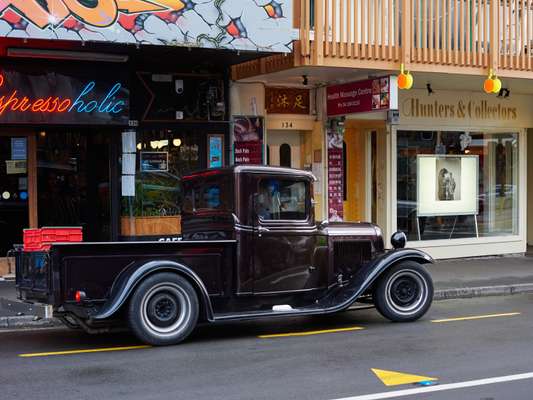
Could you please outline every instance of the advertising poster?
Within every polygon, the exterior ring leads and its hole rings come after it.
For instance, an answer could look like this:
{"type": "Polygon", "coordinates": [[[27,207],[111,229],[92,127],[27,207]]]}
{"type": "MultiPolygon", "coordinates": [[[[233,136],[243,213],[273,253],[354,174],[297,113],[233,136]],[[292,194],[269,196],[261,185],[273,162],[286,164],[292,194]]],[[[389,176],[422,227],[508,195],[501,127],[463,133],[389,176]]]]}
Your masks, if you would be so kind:
{"type": "Polygon", "coordinates": [[[252,116],[234,116],[233,121],[234,160],[234,165],[251,164],[259,165],[263,164],[263,142],[264,122],[262,117],[252,116]]]}
{"type": "Polygon", "coordinates": [[[417,181],[418,209],[418,216],[441,216],[478,215],[478,181],[479,161],[477,155],[418,155],[417,159],[418,177],[417,181]]]}
{"type": "Polygon", "coordinates": [[[16,138],[11,138],[11,159],[14,160],[26,160],[27,158],[27,138],[23,137],[14,137],[16,138]]]}
{"type": "Polygon", "coordinates": [[[209,161],[209,165],[208,168],[219,168],[223,166],[223,155],[224,139],[223,135],[208,135],[209,147],[209,153],[208,157],[209,161]]]}
{"type": "Polygon", "coordinates": [[[344,217],[343,206],[343,133],[343,127],[339,126],[335,123],[328,127],[327,133],[328,151],[328,220],[332,222],[342,222],[344,217]]]}
{"type": "Polygon", "coordinates": [[[398,110],[398,90],[395,76],[388,76],[384,77],[371,79],[327,87],[327,112],[328,116],[336,116],[376,111],[398,110]]]}

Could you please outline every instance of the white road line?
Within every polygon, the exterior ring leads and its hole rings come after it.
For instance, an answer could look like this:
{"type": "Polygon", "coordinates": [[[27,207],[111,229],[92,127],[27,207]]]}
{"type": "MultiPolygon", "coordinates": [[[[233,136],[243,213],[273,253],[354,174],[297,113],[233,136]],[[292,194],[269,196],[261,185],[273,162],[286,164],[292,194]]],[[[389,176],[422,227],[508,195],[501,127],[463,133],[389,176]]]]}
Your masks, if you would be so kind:
{"type": "Polygon", "coordinates": [[[520,380],[533,379],[533,372],[527,373],[489,378],[462,382],[439,385],[410,389],[378,393],[357,396],[341,398],[334,400],[377,400],[395,398],[406,396],[457,389],[488,385],[498,383],[517,381],[520,380]]]}

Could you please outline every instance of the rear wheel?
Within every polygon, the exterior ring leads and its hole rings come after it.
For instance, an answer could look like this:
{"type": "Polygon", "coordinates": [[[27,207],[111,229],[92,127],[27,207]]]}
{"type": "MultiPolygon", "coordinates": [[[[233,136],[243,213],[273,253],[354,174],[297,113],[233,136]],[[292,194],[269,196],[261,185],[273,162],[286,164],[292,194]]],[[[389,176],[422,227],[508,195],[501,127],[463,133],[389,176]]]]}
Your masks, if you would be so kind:
{"type": "Polygon", "coordinates": [[[390,268],[379,280],[374,290],[373,297],[376,307],[381,314],[388,319],[395,322],[405,322],[417,320],[425,314],[431,305],[433,298],[433,283],[431,277],[424,267],[417,263],[412,261],[404,261],[390,268]]]}
{"type": "Polygon", "coordinates": [[[128,316],[130,328],[139,339],[146,343],[153,345],[169,345],[179,343],[188,337],[195,327],[198,319],[199,309],[198,297],[194,289],[186,279],[176,274],[170,273],[158,273],[142,281],[133,294],[129,303],[128,316]]]}

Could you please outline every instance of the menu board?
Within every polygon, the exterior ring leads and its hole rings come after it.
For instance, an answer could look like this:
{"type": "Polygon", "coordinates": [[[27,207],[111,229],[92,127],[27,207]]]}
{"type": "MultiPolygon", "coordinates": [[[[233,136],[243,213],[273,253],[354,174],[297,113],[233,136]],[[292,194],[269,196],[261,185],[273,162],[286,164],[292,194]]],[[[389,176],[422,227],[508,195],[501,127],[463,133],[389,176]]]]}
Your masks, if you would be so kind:
{"type": "Polygon", "coordinates": [[[327,131],[328,147],[328,220],[332,222],[342,222],[344,218],[343,205],[343,172],[344,168],[343,163],[343,128],[334,124],[336,126],[328,127],[327,131]]]}
{"type": "Polygon", "coordinates": [[[263,137],[264,125],[262,117],[250,116],[234,116],[233,121],[234,160],[235,165],[250,164],[254,164],[258,165],[263,164],[263,137]]]}

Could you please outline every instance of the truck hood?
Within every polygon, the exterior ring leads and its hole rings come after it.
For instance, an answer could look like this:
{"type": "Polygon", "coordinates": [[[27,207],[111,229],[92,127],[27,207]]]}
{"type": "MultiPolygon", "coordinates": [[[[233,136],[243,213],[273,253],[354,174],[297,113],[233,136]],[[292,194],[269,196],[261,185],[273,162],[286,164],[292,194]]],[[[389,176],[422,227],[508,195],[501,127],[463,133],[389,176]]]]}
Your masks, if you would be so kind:
{"type": "Polygon", "coordinates": [[[349,240],[371,240],[374,244],[374,248],[378,251],[382,251],[384,248],[383,236],[381,228],[374,224],[362,222],[353,223],[347,222],[322,222],[319,227],[321,233],[330,237],[334,240],[340,240],[344,239],[349,240]]]}

